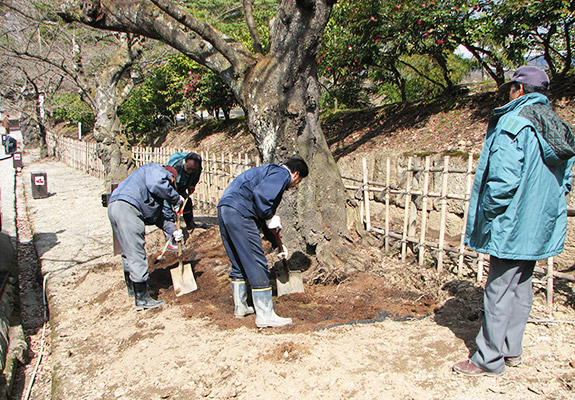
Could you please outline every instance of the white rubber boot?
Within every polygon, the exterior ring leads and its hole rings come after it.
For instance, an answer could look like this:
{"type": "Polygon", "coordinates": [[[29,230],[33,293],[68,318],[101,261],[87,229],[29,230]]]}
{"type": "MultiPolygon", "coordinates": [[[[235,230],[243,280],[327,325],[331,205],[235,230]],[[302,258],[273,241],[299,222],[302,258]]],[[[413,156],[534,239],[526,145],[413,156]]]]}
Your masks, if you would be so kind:
{"type": "Polygon", "coordinates": [[[272,297],[272,289],[271,288],[257,289],[252,289],[252,293],[256,314],[256,325],[258,328],[273,327],[281,327],[292,323],[292,319],[279,317],[274,311],[272,297]]]}
{"type": "Polygon", "coordinates": [[[249,306],[247,302],[247,286],[245,281],[236,281],[232,280],[232,288],[234,304],[235,304],[234,315],[237,318],[242,318],[255,312],[253,307],[249,306]]]}

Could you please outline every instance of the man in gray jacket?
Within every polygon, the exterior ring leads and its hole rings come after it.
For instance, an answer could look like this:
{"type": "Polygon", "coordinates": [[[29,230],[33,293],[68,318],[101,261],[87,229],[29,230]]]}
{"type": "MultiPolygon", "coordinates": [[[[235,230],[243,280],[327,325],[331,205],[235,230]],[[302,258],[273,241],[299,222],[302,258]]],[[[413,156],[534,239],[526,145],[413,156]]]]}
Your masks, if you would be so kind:
{"type": "Polygon", "coordinates": [[[506,366],[515,367],[522,363],[522,339],[532,305],[532,276],[536,261],[554,256],[563,251],[567,219],[566,194],[570,191],[575,151],[575,138],[570,128],[551,109],[546,94],[550,82],[545,72],[533,66],[522,66],[515,71],[511,80],[502,86],[501,90],[508,93],[509,101],[505,106],[495,109],[489,124],[476,174],[470,202],[465,242],[471,249],[490,255],[489,272],[484,294],[484,321],[476,340],[477,350],[470,359],[456,363],[453,367],[454,372],[471,376],[490,375],[495,376],[503,374],[506,366]]]}
{"type": "Polygon", "coordinates": [[[110,198],[108,208],[108,214],[114,234],[122,249],[122,263],[129,297],[135,296],[135,305],[137,310],[158,307],[165,302],[155,300],[149,295],[147,283],[149,278],[148,265],[145,249],[145,225],[156,225],[176,241],[181,241],[183,236],[182,231],[176,229],[174,222],[167,220],[162,212],[164,200],[179,209],[185,199],[174,190],[178,172],[172,167],[152,163],[141,166],[123,181],[119,185],[113,192],[110,198]]]}

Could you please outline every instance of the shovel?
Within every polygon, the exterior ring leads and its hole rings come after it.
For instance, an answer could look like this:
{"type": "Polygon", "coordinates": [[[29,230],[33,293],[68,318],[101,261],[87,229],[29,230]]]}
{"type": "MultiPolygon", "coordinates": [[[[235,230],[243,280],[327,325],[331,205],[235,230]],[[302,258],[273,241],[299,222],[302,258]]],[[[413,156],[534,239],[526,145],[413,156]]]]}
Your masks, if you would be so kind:
{"type": "MultiPolygon", "coordinates": [[[[170,270],[173,285],[176,296],[180,296],[197,290],[197,284],[194,277],[192,269],[190,264],[184,265],[182,258],[182,244],[180,240],[178,243],[178,266],[170,270]]],[[[176,227],[179,231],[181,223],[179,211],[176,214],[176,227]]],[[[182,210],[185,205],[186,200],[181,208],[182,210]]]]}
{"type": "MultiPolygon", "coordinates": [[[[300,270],[290,270],[288,262],[285,258],[281,258],[282,265],[276,272],[277,297],[279,297],[283,295],[295,293],[304,293],[304,286],[300,270]]],[[[274,234],[279,248],[283,250],[283,247],[280,235],[278,231],[272,228],[273,235],[274,234]]]]}

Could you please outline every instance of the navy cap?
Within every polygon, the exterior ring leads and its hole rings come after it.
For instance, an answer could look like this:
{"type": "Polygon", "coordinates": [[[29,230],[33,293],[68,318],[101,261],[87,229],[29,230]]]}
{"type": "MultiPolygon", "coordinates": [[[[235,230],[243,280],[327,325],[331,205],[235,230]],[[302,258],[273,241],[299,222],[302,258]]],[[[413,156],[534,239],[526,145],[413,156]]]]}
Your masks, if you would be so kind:
{"type": "Polygon", "coordinates": [[[548,89],[549,87],[549,79],[546,73],[542,70],[536,67],[532,66],[523,66],[515,70],[511,79],[509,82],[507,82],[500,86],[499,90],[503,91],[507,91],[513,82],[519,82],[517,83],[527,84],[541,88],[548,89]]]}

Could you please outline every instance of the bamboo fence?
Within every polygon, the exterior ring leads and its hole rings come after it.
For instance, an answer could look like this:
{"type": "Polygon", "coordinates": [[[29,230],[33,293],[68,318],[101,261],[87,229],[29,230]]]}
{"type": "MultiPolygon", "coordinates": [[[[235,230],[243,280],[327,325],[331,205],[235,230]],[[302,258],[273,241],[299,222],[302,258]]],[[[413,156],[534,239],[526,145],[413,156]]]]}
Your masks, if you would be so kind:
{"type": "MultiPolygon", "coordinates": [[[[192,196],[195,209],[205,215],[214,216],[217,214],[217,204],[224,190],[234,178],[244,171],[248,169],[259,165],[259,158],[253,159],[246,154],[241,153],[235,154],[200,152],[202,159],[202,176],[192,196]]],[[[148,163],[152,163],[166,164],[171,154],[178,152],[186,152],[190,151],[180,148],[171,148],[133,147],[132,152],[136,165],[139,166],[148,163]]]]}
{"type": "MultiPolygon", "coordinates": [[[[469,154],[467,165],[464,169],[452,167],[450,157],[446,156],[434,167],[430,156],[425,157],[424,167],[414,167],[414,157],[409,157],[405,168],[392,174],[391,158],[387,158],[385,164],[385,183],[371,181],[366,157],[362,159],[362,178],[342,176],[346,190],[354,192],[360,203],[360,218],[366,231],[381,235],[386,252],[390,252],[392,242],[397,244],[402,262],[408,262],[408,249],[412,252],[419,265],[423,266],[430,258],[435,259],[438,273],[442,272],[447,260],[456,273],[461,276],[466,268],[474,270],[478,282],[483,281],[486,256],[464,247],[464,239],[474,172],[473,154],[469,154]],[[446,240],[448,202],[461,202],[462,215],[458,243],[446,240]],[[377,195],[383,195],[384,211],[382,220],[373,219],[371,213],[377,195]],[[430,226],[429,215],[434,199],[440,214],[439,226],[430,226]],[[392,195],[396,206],[404,209],[401,222],[391,217],[392,195]],[[463,185],[449,184],[455,175],[464,183],[462,192],[450,191],[463,185]],[[436,238],[429,234],[431,228],[438,233],[436,238]],[[419,208],[415,203],[414,198],[419,198],[419,208]],[[399,177],[405,177],[401,186],[399,177]],[[400,232],[391,228],[401,227],[400,232]]],[[[224,190],[235,177],[245,170],[259,165],[259,159],[252,159],[246,154],[230,154],[201,152],[203,169],[201,178],[192,197],[195,209],[205,215],[215,216],[217,203],[224,190]]],[[[69,166],[104,179],[106,169],[97,155],[97,144],[47,134],[48,151],[69,166]]],[[[190,151],[182,148],[172,148],[132,147],[132,153],[137,166],[152,162],[162,164],[166,163],[171,154],[190,151]]],[[[536,272],[545,276],[543,280],[533,282],[546,285],[548,305],[552,311],[554,277],[573,280],[570,275],[554,272],[553,257],[546,260],[546,268],[536,267],[536,272]]]]}
{"type": "Polygon", "coordinates": [[[104,164],[98,156],[98,143],[81,141],[49,133],[46,133],[46,141],[49,154],[54,156],[68,165],[74,168],[99,178],[105,178],[106,173],[104,164]]]}
{"type": "MultiPolygon", "coordinates": [[[[366,158],[362,159],[362,177],[343,177],[345,188],[355,193],[355,198],[359,200],[360,208],[360,216],[365,230],[382,236],[382,241],[386,252],[390,253],[392,241],[396,244],[402,262],[408,262],[408,248],[410,248],[419,265],[423,266],[430,258],[435,258],[437,271],[441,273],[448,257],[455,273],[462,277],[465,267],[474,271],[478,282],[483,281],[486,256],[469,249],[464,244],[464,240],[474,173],[473,154],[469,154],[466,169],[451,167],[449,156],[445,156],[439,166],[433,168],[431,157],[425,157],[423,168],[414,168],[414,157],[409,157],[405,168],[392,171],[391,158],[386,159],[384,172],[385,182],[377,182],[370,179],[366,158]],[[461,202],[459,209],[463,210],[458,241],[454,245],[452,237],[450,242],[446,241],[448,202],[461,202]],[[436,205],[439,209],[439,226],[433,226],[434,230],[439,232],[437,237],[432,238],[429,234],[429,221],[430,203],[437,199],[436,205]],[[379,202],[383,202],[384,212],[375,219],[370,215],[378,194],[379,202]],[[403,208],[403,219],[391,218],[392,196],[395,196],[395,203],[398,209],[403,208]],[[460,185],[450,184],[453,177],[458,175],[460,185]],[[419,208],[414,203],[414,197],[419,197],[419,208]],[[431,182],[435,182],[436,191],[431,189],[431,182]],[[415,173],[420,174],[420,179],[414,180],[415,173]],[[392,226],[401,227],[400,231],[393,230],[392,226]],[[392,176],[396,176],[396,182],[392,182],[392,176]],[[406,177],[399,185],[400,177],[406,177]]],[[[573,281],[572,276],[554,271],[554,261],[552,257],[538,263],[546,267],[536,267],[536,272],[544,276],[542,280],[533,283],[546,285],[548,307],[552,311],[554,276],[573,281]]]]}

